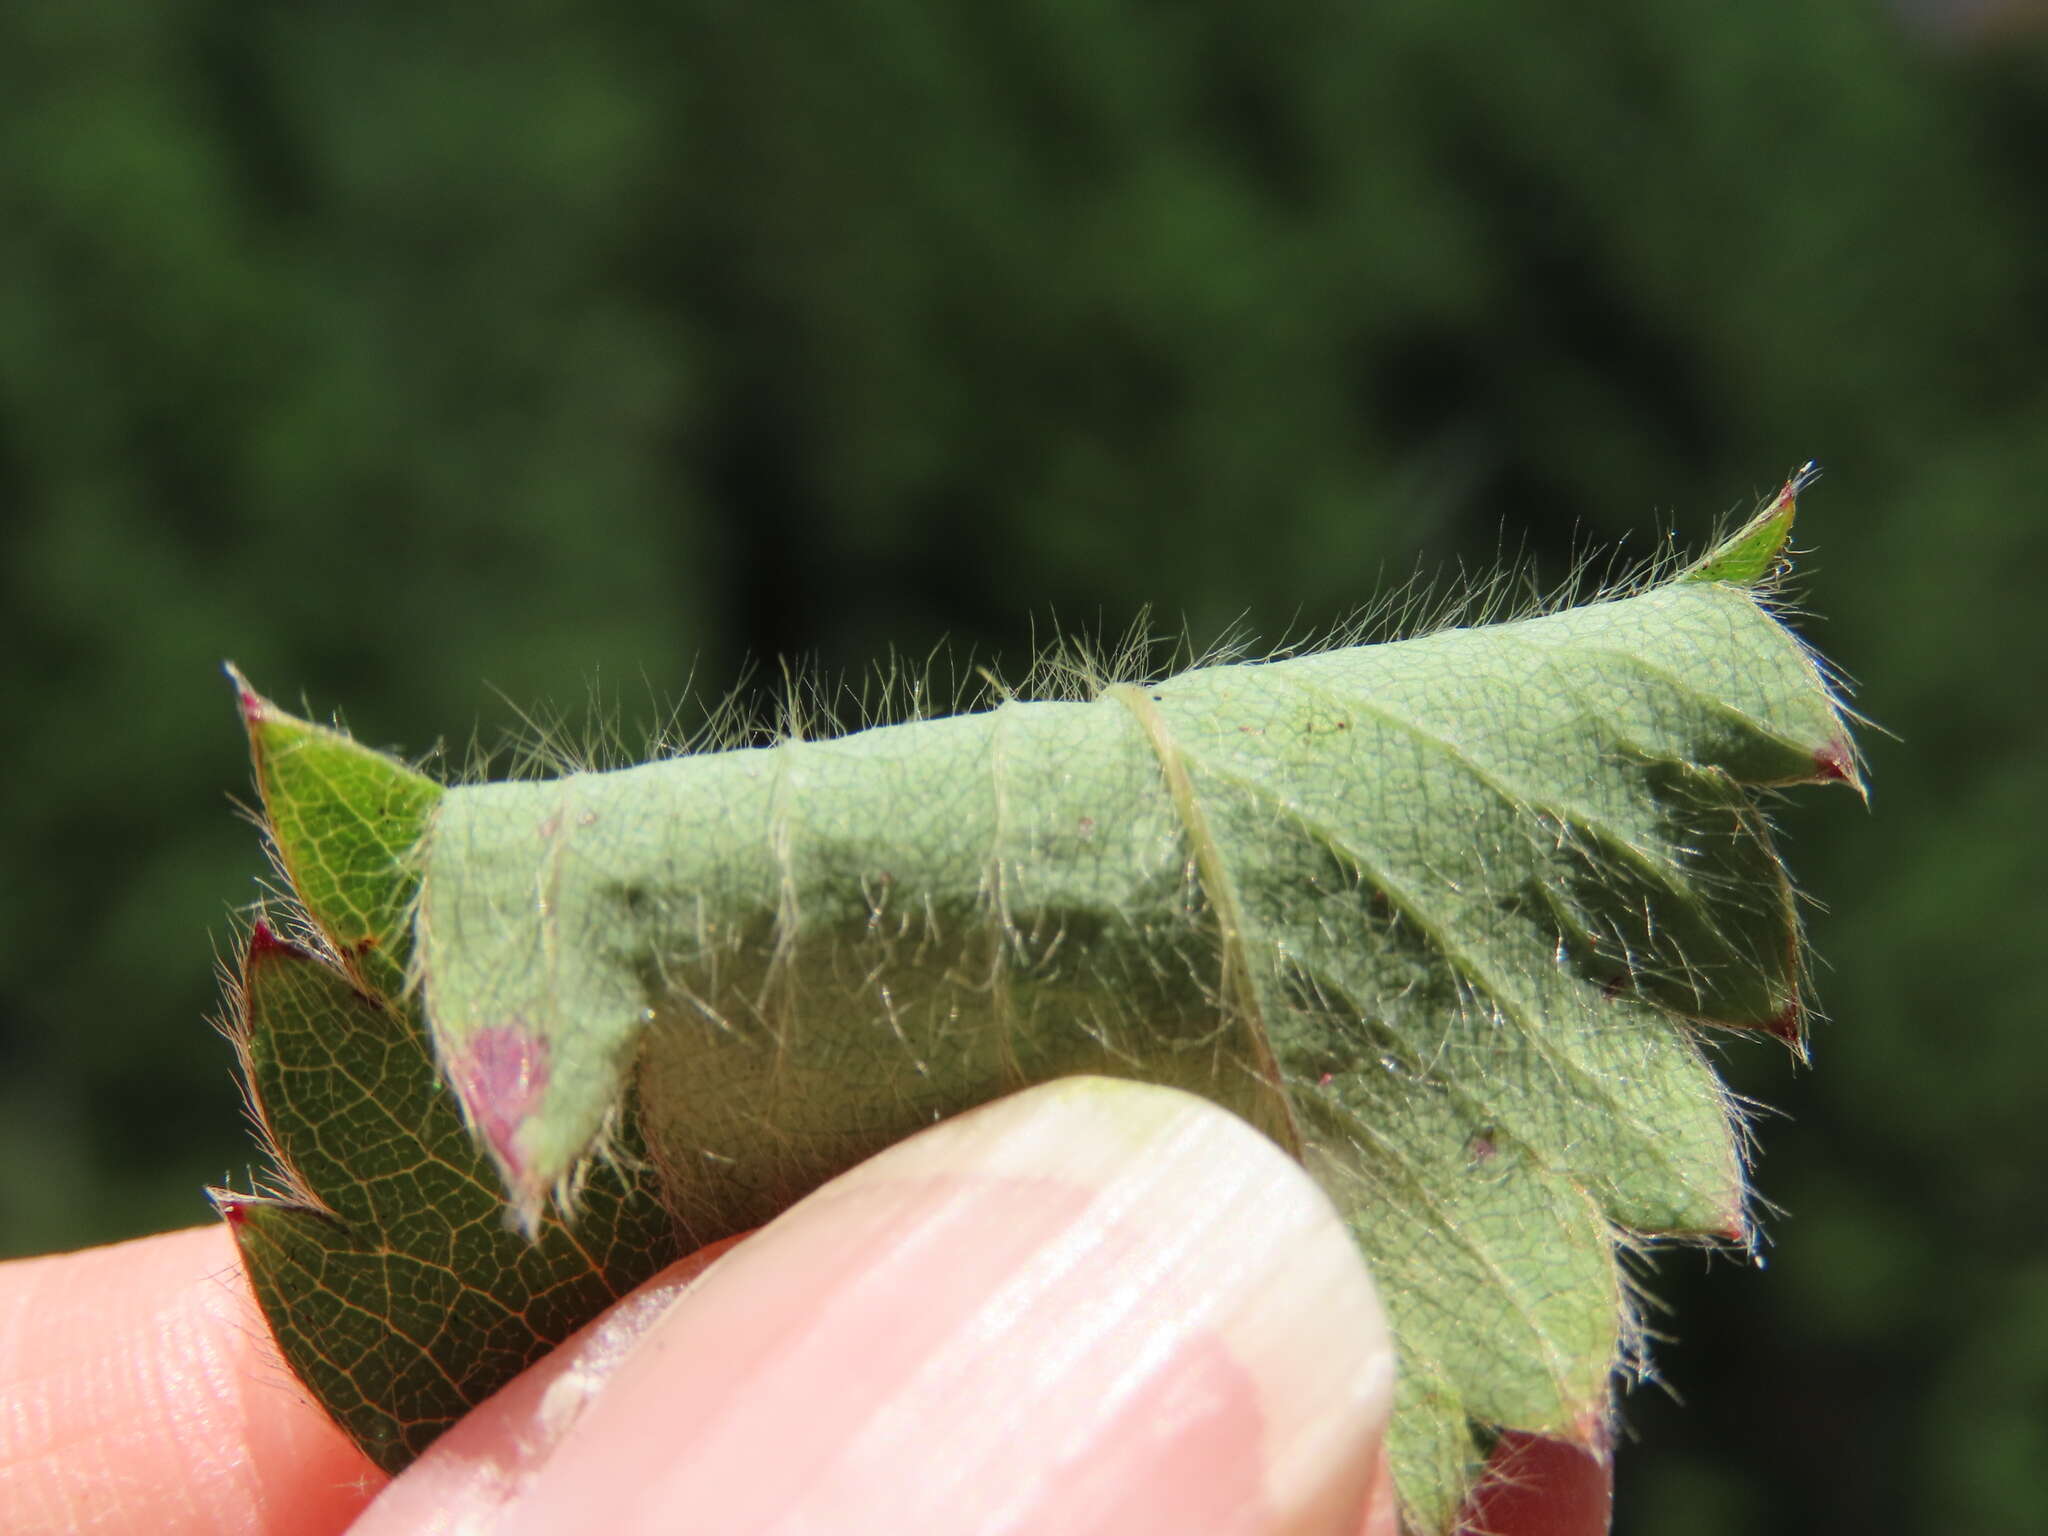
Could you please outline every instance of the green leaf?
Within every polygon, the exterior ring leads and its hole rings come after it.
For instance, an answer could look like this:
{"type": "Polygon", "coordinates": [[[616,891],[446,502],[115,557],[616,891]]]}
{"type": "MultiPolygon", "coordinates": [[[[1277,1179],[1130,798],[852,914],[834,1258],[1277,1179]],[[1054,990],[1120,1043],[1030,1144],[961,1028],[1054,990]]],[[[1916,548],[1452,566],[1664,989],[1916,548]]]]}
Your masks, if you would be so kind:
{"type": "MultiPolygon", "coordinates": [[[[515,1242],[485,1217],[503,1197],[545,1250],[574,1209],[577,1232],[650,1226],[651,1186],[620,1186],[605,1138],[637,1123],[682,1245],[743,1231],[920,1125],[1028,1084],[1085,1071],[1172,1083],[1224,1103],[1296,1153],[1350,1216],[1393,1317],[1404,1371],[1392,1456],[1411,1525],[1445,1530],[1498,1428],[1592,1440],[1636,1336],[1615,1237],[1747,1239],[1747,1191],[1731,1105],[1702,1053],[1701,1025],[1803,1039],[1797,914],[1759,796],[1798,781],[1856,781],[1844,719],[1815,662],[1751,589],[1778,569],[1798,479],[1745,529],[1667,583],[1544,618],[1258,664],[1219,665],[1066,701],[1008,701],[983,713],[534,782],[472,785],[409,799],[368,769],[308,771],[290,794],[258,748],[283,862],[338,951],[403,952],[391,921],[413,911],[417,996],[453,1094],[431,1086],[415,1042],[407,1124],[438,1125],[427,1159],[396,1129],[362,1130],[388,1093],[358,1064],[321,1104],[311,1147],[272,1127],[288,1167],[325,1170],[317,1199],[357,1226],[390,1220],[341,1203],[387,1159],[462,1167],[461,1197],[414,1198],[403,1220],[462,1209],[461,1229],[515,1242]]],[[[350,1269],[304,1215],[264,1253],[277,1318],[339,1286],[369,1318],[351,1356],[299,1365],[325,1401],[426,1423],[396,1396],[403,1372],[357,1364],[418,1322],[417,1285],[350,1269]]],[[[299,984],[274,1005],[251,958],[251,1072],[266,1107],[308,1074],[266,1072],[255,1040],[365,1037],[352,1008],[414,1028],[408,1008],[299,984]]],[[[448,1268],[520,1313],[517,1245],[448,1268]]]]}
{"type": "Polygon", "coordinates": [[[1780,567],[1795,518],[1797,497],[1820,477],[1820,464],[1810,461],[1790,477],[1774,498],[1760,509],[1750,521],[1681,574],[1679,580],[1696,582],[1719,581],[1752,586],[1772,578],[1780,567]]]}
{"type": "Polygon", "coordinates": [[[431,810],[444,792],[437,782],[361,745],[342,732],[293,718],[256,693],[232,664],[226,669],[237,690],[273,853],[299,904],[347,970],[363,985],[396,997],[403,989],[411,948],[410,909],[418,879],[409,863],[431,810]]]}
{"type": "Polygon", "coordinates": [[[412,848],[441,787],[336,732],[284,716],[237,677],[277,859],[331,955],[286,942],[259,922],[245,950],[235,1023],[249,1098],[275,1165],[275,1195],[212,1194],[231,1224],[260,1305],[289,1364],[372,1460],[398,1470],[456,1418],[679,1253],[676,1234],[645,1168],[629,1173],[636,1132],[623,1126],[615,1159],[591,1169],[575,1228],[549,1220],[529,1239],[510,1229],[496,1177],[439,1077],[415,1009],[400,994],[413,893],[412,848]]]}

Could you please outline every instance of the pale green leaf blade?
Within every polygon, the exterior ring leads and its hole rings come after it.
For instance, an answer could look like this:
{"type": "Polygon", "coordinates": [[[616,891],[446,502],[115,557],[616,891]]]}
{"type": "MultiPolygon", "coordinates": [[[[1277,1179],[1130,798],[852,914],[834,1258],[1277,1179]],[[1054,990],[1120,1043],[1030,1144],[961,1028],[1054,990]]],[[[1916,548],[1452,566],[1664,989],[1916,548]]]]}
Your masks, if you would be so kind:
{"type": "Polygon", "coordinates": [[[1801,1036],[1799,944],[1793,898],[1755,794],[1778,785],[1843,778],[1852,757],[1839,710],[1811,656],[1739,582],[1687,579],[1547,618],[1256,665],[1217,666],[1075,702],[1007,703],[981,714],[553,780],[452,790],[424,847],[420,937],[431,1026],[520,1209],[536,1213],[634,1080],[672,1204],[699,1242],[752,1225],[918,1125],[1027,1083],[1081,1070],[1153,1077],[1221,1099],[1305,1157],[1353,1215],[1383,1283],[1414,1387],[1400,1434],[1403,1494],[1415,1516],[1454,1505],[1477,1454],[1472,1425],[1590,1436],[1633,1327],[1611,1251],[1613,1231],[1742,1238],[1747,1198],[1730,1106],[1687,1028],[1698,1023],[1801,1036]],[[537,1064],[517,1105],[496,1101],[471,1061],[511,1054],[537,1064]]]}
{"type": "MultiPolygon", "coordinates": [[[[1234,1074],[1271,1079],[1271,1053],[1302,1047],[1277,1011],[1292,988],[1343,994],[1370,1019],[1375,991],[1408,997],[1418,975],[1449,1002],[1475,998],[1523,1037],[1540,1038],[1562,974],[1585,981],[1571,1013],[1598,1023],[1587,992],[1627,991],[1709,1022],[1786,1030],[1796,1015],[1797,953],[1790,892],[1743,786],[1797,782],[1842,735],[1834,705],[1803,649],[1739,588],[1688,583],[1531,622],[1256,666],[1206,668],[1157,685],[1143,701],[1151,727],[1117,690],[1087,703],[1009,704],[979,715],[535,783],[452,790],[427,843],[421,917],[431,1023],[459,1082],[480,1080],[464,1063],[509,1052],[540,1063],[519,1114],[470,1112],[506,1131],[492,1149],[528,1209],[568,1172],[616,1102],[651,1023],[650,1073],[676,1072],[676,1091],[649,1090],[658,1114],[682,1118],[655,1143],[757,1170],[752,1142],[790,1171],[762,1189],[771,1204],[831,1171],[853,1123],[877,1138],[1033,1077],[1020,1058],[1068,1069],[1162,1071],[1190,1009],[1212,1021],[1188,1035],[1218,1093],[1234,1074]],[[1162,766],[1165,740],[1210,828],[1197,838],[1162,766]]],[[[1541,1045],[1560,1081],[1609,1050],[1589,1024],[1541,1045]]],[[[1430,1056],[1450,1029],[1439,1007],[1408,1046],[1430,1056]]],[[[1291,1143],[1283,1113],[1256,1116],[1291,1143]]]]}
{"type": "Polygon", "coordinates": [[[655,1023],[642,1093],[653,1147],[675,1170],[673,1197],[700,1242],[756,1224],[837,1171],[943,1115],[1026,1084],[1079,1071],[1142,1076],[1205,1092],[1291,1145],[1293,1137],[1255,1020],[1218,1010],[1218,937],[1151,747],[1127,706],[1111,698],[1094,705],[1016,704],[982,715],[538,783],[453,790],[432,832],[420,915],[427,991],[458,1087],[481,1085],[467,1065],[480,1054],[517,1050],[540,1064],[524,1116],[499,1115],[493,1150],[522,1209],[535,1210],[618,1099],[646,1026],[655,1023]]]}

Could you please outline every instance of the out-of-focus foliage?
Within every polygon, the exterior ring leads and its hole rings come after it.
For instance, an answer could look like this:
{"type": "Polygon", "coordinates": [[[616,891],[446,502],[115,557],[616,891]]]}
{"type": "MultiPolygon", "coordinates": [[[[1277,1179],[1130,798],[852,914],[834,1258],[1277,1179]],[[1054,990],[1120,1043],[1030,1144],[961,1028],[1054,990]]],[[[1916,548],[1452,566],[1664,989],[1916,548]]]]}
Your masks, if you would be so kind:
{"type": "Polygon", "coordinates": [[[1618,7],[1601,18],[1536,6],[944,6],[887,0],[823,11],[606,0],[443,13],[195,0],[82,0],[0,12],[0,560],[8,791],[0,804],[0,1244],[20,1252],[205,1219],[197,1187],[247,1163],[225,1047],[209,1033],[211,935],[257,870],[221,793],[244,773],[219,659],[231,655],[287,694],[348,701],[367,739],[420,748],[451,718],[495,739],[514,701],[580,707],[592,675],[637,719],[697,677],[715,698],[748,657],[809,656],[828,673],[950,633],[961,651],[1022,666],[1034,620],[1120,628],[1144,601],[1208,638],[1241,614],[1264,635],[1324,624],[1404,572],[1526,544],[1551,578],[1570,547],[1673,521],[1692,539],[1810,454],[1831,465],[1802,516],[1826,648],[1868,683],[1859,703],[1903,741],[1874,740],[1872,824],[1787,813],[1793,860],[1832,909],[1812,915],[1830,1012],[1811,1077],[1751,1049],[1730,1056],[1747,1086],[1791,1114],[1762,1126],[1762,1185],[1781,1206],[1767,1275],[1667,1261],[1653,1288],[1683,1302],[1663,1367],[1689,1408],[1639,1392],[1623,1467],[1624,1529],[2017,1528],[2048,1453],[2043,980],[2031,873],[2048,786],[2031,609],[2048,567],[2048,65],[2034,36],[1960,49],[1869,3],[1618,7]]]}

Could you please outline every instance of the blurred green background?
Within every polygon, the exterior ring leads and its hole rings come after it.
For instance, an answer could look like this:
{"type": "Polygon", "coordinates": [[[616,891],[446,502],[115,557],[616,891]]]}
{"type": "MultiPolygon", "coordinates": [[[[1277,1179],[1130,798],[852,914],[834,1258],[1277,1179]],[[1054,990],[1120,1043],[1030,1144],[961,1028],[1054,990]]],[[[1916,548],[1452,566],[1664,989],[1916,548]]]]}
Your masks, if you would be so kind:
{"type": "Polygon", "coordinates": [[[0,530],[6,787],[0,824],[0,1253],[85,1244],[208,1219],[198,1191],[253,1161],[214,1008],[214,951],[263,866],[229,801],[248,781],[220,659],[386,746],[491,744],[531,705],[582,716],[593,680],[631,727],[689,689],[715,703],[754,657],[846,673],[938,641],[1016,675],[1048,621],[1119,631],[1145,602],[1197,636],[1315,630],[1409,573],[1524,550],[1550,579],[1586,544],[1649,553],[1667,526],[1694,542],[1812,455],[1830,470],[1802,507],[1808,633],[1860,681],[1875,800],[1803,793],[1783,819],[1824,961],[1815,1071],[1762,1044],[1729,1052],[1737,1083],[1783,1112],[1760,1122],[1769,1270],[1675,1254],[1657,1265],[1660,1380],[1628,1402],[1619,1530],[2035,1529],[2048,1446],[2048,1049],[2036,874],[2047,793],[2036,604],[2048,567],[2048,52],[2028,10],[1827,0],[1735,5],[1137,4],[512,4],[457,12],[240,0],[75,0],[0,10],[0,530]]]}

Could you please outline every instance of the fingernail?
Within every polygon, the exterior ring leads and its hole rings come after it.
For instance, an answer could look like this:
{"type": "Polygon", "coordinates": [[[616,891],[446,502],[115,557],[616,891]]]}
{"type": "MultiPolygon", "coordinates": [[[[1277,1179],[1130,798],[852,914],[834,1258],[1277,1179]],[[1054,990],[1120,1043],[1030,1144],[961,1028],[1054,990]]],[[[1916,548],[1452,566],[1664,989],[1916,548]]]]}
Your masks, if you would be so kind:
{"type": "Polygon", "coordinates": [[[1393,1376],[1393,1353],[1369,1279],[1341,1219],[1302,1169],[1256,1130],[1214,1106],[1172,1090],[1100,1079],[1066,1079],[939,1124],[832,1182],[726,1257],[605,1365],[603,1390],[558,1386],[554,1427],[542,1422],[547,1389],[525,1411],[547,1449],[522,1466],[491,1530],[1175,1531],[1356,1531],[1377,1471],[1393,1376]]]}

